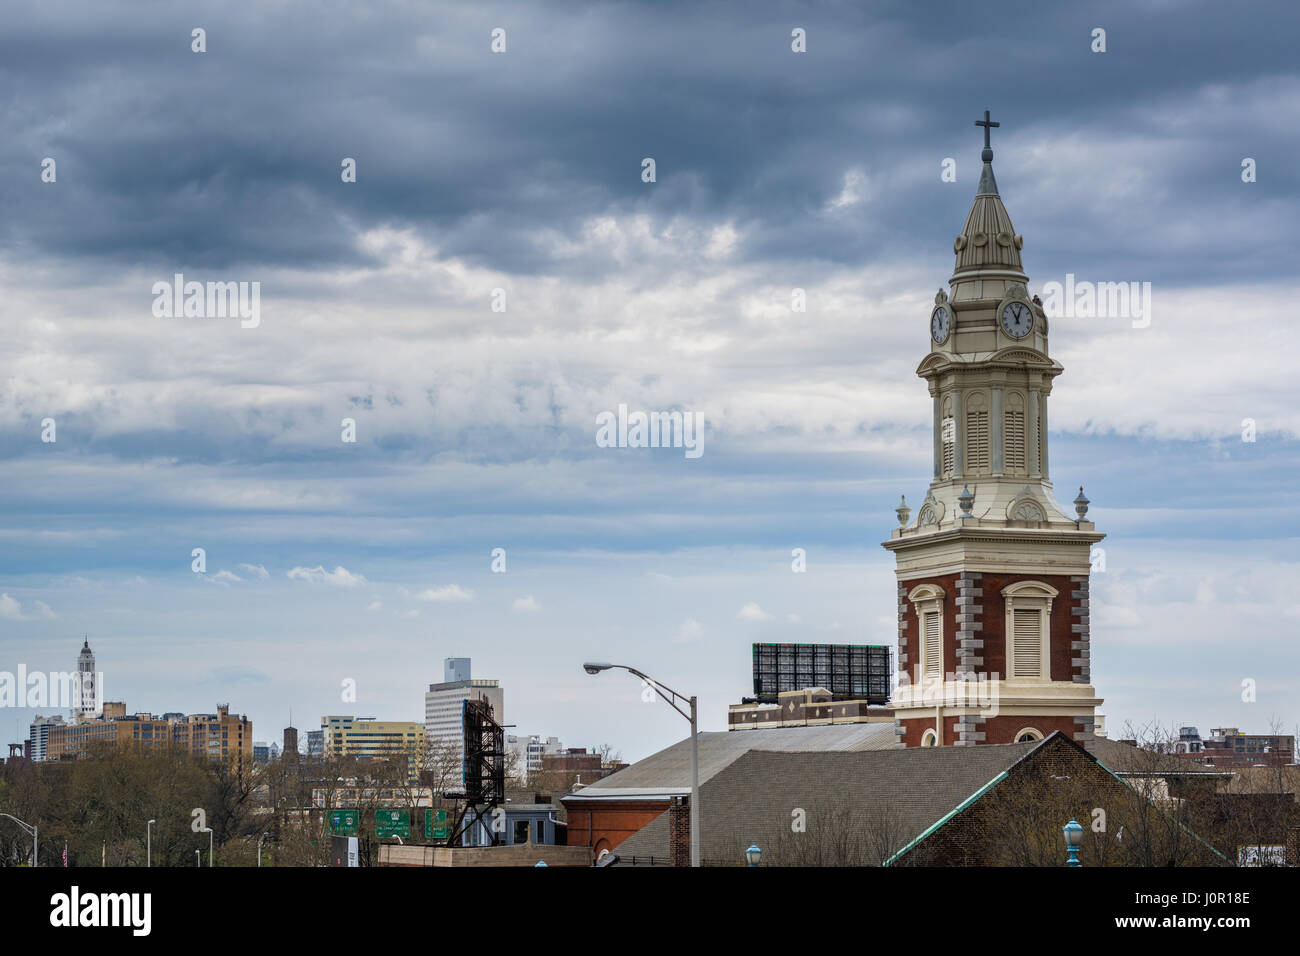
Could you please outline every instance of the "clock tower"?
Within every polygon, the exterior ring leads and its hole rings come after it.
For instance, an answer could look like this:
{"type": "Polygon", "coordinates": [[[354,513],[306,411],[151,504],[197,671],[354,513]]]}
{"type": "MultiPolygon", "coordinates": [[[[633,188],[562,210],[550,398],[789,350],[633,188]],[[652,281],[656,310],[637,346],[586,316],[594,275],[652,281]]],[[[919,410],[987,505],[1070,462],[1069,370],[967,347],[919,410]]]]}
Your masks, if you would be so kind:
{"type": "Polygon", "coordinates": [[[1062,366],[1049,356],[1048,320],[1036,296],[1029,297],[1021,257],[1023,240],[1013,227],[994,178],[989,130],[998,126],[985,111],[981,177],[971,210],[954,244],[955,267],[946,290],[940,288],[928,317],[929,350],[916,372],[928,385],[933,411],[933,477],[913,522],[905,498],[897,510],[899,525],[882,546],[896,555],[899,686],[892,700],[900,746],[968,746],[1041,738],[1058,729],[1091,750],[1097,696],[1090,682],[1089,582],[1091,546],[1104,537],[1086,517],[1088,503],[1080,486],[1072,517],[1057,503],[1049,473],[1048,398],[1062,366]]]}

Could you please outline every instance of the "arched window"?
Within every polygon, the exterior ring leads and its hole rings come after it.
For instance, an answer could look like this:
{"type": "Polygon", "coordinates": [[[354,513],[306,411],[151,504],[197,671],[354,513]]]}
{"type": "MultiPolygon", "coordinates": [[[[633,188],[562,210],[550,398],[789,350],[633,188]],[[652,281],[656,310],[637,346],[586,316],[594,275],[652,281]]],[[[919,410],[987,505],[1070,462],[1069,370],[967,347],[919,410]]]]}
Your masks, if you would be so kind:
{"type": "Polygon", "coordinates": [[[943,606],[945,592],[935,584],[922,584],[909,591],[909,600],[913,603],[918,623],[917,656],[921,681],[927,678],[944,678],[943,646],[943,606]]]}
{"type": "Polygon", "coordinates": [[[922,734],[921,747],[934,747],[938,745],[938,736],[934,729],[928,729],[922,734]]]}
{"type": "Polygon", "coordinates": [[[1036,581],[1019,581],[1002,590],[1005,607],[1005,642],[1008,679],[1050,680],[1050,614],[1053,600],[1060,593],[1048,584],[1036,581]]]}
{"type": "Polygon", "coordinates": [[[1017,732],[1014,738],[1015,742],[1025,742],[1042,740],[1044,736],[1042,732],[1035,728],[1031,727],[1027,727],[1017,732]]]}

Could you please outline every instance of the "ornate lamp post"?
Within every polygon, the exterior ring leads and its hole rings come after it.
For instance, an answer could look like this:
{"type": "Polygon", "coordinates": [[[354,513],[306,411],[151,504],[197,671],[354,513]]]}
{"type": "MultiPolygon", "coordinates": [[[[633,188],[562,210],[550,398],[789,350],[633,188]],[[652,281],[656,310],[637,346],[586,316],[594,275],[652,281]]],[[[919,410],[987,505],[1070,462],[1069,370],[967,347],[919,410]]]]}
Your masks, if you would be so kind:
{"type": "Polygon", "coordinates": [[[1068,857],[1066,867],[1081,867],[1082,865],[1078,858],[1079,849],[1083,838],[1084,828],[1072,818],[1063,828],[1063,834],[1067,848],[1068,857]]]}

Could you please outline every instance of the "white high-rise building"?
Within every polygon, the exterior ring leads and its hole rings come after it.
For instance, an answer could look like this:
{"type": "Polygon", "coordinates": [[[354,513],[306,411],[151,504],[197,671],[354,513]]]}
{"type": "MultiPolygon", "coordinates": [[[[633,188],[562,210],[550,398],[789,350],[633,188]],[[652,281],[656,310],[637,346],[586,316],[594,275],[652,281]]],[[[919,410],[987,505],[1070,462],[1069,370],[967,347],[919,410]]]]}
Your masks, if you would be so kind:
{"type": "Polygon", "coordinates": [[[87,720],[97,716],[100,711],[94,653],[89,647],[87,638],[78,656],[77,665],[77,676],[79,692],[79,699],[75,714],[78,720],[87,720]]]}
{"type": "Polygon", "coordinates": [[[513,757],[512,761],[514,771],[526,777],[530,777],[542,770],[542,758],[544,754],[556,754],[563,751],[563,745],[558,737],[534,735],[523,736],[507,735],[505,739],[505,747],[507,754],[513,757]]]}
{"type": "Polygon", "coordinates": [[[43,716],[38,714],[30,725],[29,732],[29,754],[31,760],[38,762],[46,760],[49,735],[52,728],[58,726],[63,726],[67,723],[61,715],[43,716]]]}
{"type": "Polygon", "coordinates": [[[425,696],[425,742],[436,754],[439,750],[454,751],[463,761],[463,710],[465,701],[471,699],[485,699],[491,706],[495,723],[504,724],[504,696],[497,680],[471,680],[470,658],[447,658],[444,662],[444,682],[431,684],[425,696]]]}

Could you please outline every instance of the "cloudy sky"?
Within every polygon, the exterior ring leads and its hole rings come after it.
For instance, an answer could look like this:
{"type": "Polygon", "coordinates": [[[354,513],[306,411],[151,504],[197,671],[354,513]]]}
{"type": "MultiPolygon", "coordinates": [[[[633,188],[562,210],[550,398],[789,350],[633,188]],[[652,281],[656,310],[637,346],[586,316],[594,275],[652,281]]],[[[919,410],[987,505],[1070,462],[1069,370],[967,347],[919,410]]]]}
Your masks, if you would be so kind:
{"type": "MultiPolygon", "coordinates": [[[[1032,281],[1150,281],[1153,320],[1060,318],[1053,323],[1052,465],[1059,498],[1085,485],[1108,557],[1093,586],[1093,676],[1113,735],[1128,721],[1252,729],[1300,722],[1296,527],[1295,276],[1300,237],[1300,86],[1296,5],[1179,2],[943,4],[376,3],[33,3],[9,9],[0,43],[0,481],[0,669],[67,670],[87,634],[113,698],[138,711],[210,711],[219,700],[250,716],[259,741],[334,712],[422,720],[424,689],[453,654],[506,686],[506,723],[583,747],[607,741],[634,759],[677,739],[686,726],[627,675],[585,676],[584,658],[630,663],[701,699],[704,729],[723,729],[727,705],[748,692],[754,640],[895,643],[892,557],[882,550],[900,493],[919,502],[930,476],[930,399],[914,368],[927,349],[927,316],[978,182],[982,110],[993,111],[997,177],[1032,281]],[[595,417],[620,405],[703,413],[705,453],[596,447],[595,417]],[[260,282],[260,323],[154,315],[155,282],[260,282]],[[806,549],[807,573],[791,573],[791,549],[806,549]],[[807,312],[791,312],[791,289],[806,289],[807,312]],[[791,51],[793,29],[806,30],[807,53],[791,51]],[[191,571],[193,549],[205,549],[206,574],[191,571]]],[[[4,738],[21,740],[34,710],[6,709],[4,738]]]]}

